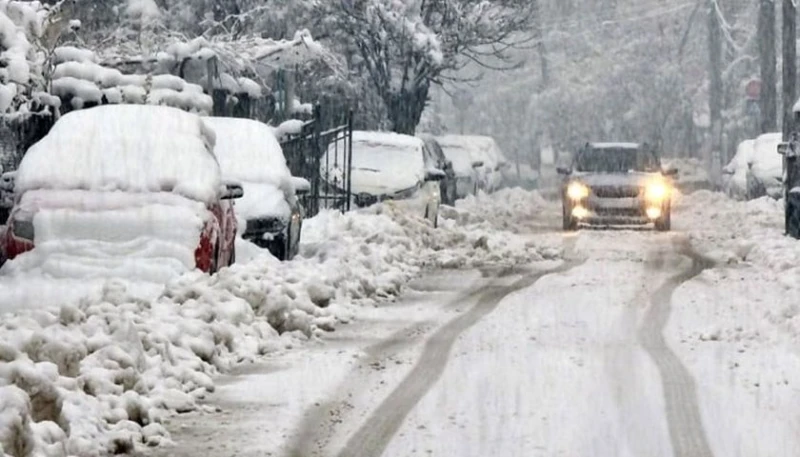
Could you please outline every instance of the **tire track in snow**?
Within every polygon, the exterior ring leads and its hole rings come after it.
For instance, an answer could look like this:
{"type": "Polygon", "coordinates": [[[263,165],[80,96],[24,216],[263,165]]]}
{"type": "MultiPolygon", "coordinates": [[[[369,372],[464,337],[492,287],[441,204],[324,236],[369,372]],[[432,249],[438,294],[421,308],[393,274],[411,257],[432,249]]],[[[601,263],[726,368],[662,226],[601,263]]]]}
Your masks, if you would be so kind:
{"type": "Polygon", "coordinates": [[[584,261],[573,261],[556,268],[539,272],[519,280],[509,286],[494,286],[486,288],[480,293],[477,304],[469,311],[454,319],[436,331],[426,343],[422,355],[412,370],[395,389],[364,421],[362,427],[353,434],[339,453],[337,457],[373,457],[380,456],[400,428],[406,417],[442,375],[448,360],[451,349],[459,336],[494,310],[505,297],[514,292],[531,286],[544,276],[564,272],[580,265],[584,261]]]}
{"type": "Polygon", "coordinates": [[[690,258],[692,262],[691,268],[669,279],[651,295],[652,306],[647,310],[643,323],[638,332],[639,341],[654,361],[661,375],[670,439],[675,457],[713,457],[704,429],[697,399],[697,392],[695,380],[689,371],[667,345],[663,335],[663,331],[671,315],[671,299],[674,291],[683,283],[690,280],[712,266],[714,263],[692,251],[686,243],[679,242],[678,253],[690,258]]]}

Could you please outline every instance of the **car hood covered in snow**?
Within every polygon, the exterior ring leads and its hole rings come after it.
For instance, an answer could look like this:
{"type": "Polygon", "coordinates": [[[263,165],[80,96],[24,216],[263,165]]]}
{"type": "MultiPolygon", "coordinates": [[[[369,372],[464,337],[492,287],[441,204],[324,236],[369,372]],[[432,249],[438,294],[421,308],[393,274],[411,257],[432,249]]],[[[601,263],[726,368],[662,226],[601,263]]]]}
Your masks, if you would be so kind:
{"type": "Polygon", "coordinates": [[[212,217],[204,204],[168,192],[154,193],[96,192],[76,190],[66,191],[35,190],[24,193],[13,217],[33,220],[36,249],[20,256],[2,267],[4,273],[38,272],[54,278],[79,278],[120,277],[161,283],[195,268],[195,253],[205,222],[212,217]]]}

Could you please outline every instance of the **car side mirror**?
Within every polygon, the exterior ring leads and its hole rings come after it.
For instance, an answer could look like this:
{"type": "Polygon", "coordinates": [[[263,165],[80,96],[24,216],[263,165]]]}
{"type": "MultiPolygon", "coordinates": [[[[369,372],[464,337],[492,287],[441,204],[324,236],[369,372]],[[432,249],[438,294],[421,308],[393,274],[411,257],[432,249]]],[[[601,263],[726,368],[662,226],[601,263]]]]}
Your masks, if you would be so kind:
{"type": "Polygon", "coordinates": [[[558,174],[567,176],[572,174],[571,169],[566,168],[562,167],[557,167],[556,170],[558,174]]]}
{"type": "Polygon", "coordinates": [[[291,179],[295,190],[295,195],[306,195],[310,193],[311,189],[311,185],[309,181],[304,178],[300,177],[294,177],[294,175],[291,179]]]}
{"type": "Polygon", "coordinates": [[[473,169],[477,169],[482,167],[484,166],[484,162],[482,161],[476,161],[471,164],[471,165],[473,169]]]}
{"type": "Polygon", "coordinates": [[[243,187],[237,183],[227,183],[224,187],[221,198],[223,200],[227,200],[238,199],[243,197],[244,193],[243,187]]]}
{"type": "Polygon", "coordinates": [[[439,181],[443,180],[446,176],[445,172],[439,169],[432,168],[426,171],[425,181],[439,181]]]}

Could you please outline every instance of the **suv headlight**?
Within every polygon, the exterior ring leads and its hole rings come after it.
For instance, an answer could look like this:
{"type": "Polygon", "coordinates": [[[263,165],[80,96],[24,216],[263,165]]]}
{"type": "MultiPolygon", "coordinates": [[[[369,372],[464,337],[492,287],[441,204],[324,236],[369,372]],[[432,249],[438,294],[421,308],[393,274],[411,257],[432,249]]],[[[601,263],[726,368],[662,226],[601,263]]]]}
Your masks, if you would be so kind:
{"type": "Polygon", "coordinates": [[[580,200],[585,198],[589,196],[590,192],[589,187],[579,182],[571,182],[568,186],[567,191],[567,195],[570,199],[575,200],[580,200]]]}
{"type": "Polygon", "coordinates": [[[669,195],[669,188],[667,184],[663,182],[652,182],[647,185],[645,189],[645,197],[647,201],[654,202],[660,202],[666,199],[669,195]]]}

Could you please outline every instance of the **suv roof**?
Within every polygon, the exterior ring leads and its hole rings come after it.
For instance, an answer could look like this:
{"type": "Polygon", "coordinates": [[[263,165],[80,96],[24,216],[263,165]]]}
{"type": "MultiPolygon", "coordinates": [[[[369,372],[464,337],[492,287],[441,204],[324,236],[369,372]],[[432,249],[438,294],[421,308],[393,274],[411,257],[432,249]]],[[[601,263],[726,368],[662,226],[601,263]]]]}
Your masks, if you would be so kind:
{"type": "Polygon", "coordinates": [[[586,145],[593,149],[639,149],[643,145],[639,143],[623,142],[591,142],[586,145]]]}

